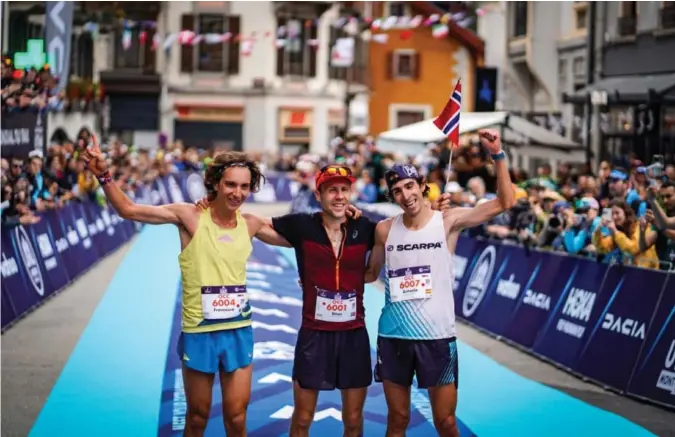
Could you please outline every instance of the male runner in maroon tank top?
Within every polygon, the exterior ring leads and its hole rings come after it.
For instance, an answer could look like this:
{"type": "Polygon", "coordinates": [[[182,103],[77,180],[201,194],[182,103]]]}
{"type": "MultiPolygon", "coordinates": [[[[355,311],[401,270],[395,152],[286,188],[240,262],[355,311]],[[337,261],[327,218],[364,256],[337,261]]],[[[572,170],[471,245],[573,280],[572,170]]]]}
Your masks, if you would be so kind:
{"type": "Polygon", "coordinates": [[[307,436],[314,417],[319,391],[341,389],[343,405],[342,411],[345,436],[360,436],[363,428],[363,408],[367,388],[372,382],[371,349],[365,322],[363,302],[364,282],[367,254],[373,246],[375,224],[363,217],[353,220],[346,219],[354,179],[348,167],[335,165],[324,167],[316,176],[316,195],[323,211],[313,214],[299,213],[273,218],[272,223],[275,230],[288,241],[295,250],[303,294],[302,324],[297,339],[293,371],[294,389],[294,409],[289,437],[307,436]]]}

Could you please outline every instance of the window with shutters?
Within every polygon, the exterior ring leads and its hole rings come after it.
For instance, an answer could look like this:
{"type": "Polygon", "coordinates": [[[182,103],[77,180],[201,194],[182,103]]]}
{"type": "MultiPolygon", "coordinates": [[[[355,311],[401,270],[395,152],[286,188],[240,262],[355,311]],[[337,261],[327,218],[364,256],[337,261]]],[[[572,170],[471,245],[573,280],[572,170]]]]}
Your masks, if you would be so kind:
{"type": "Polygon", "coordinates": [[[154,28],[146,30],[137,27],[130,29],[116,28],[114,34],[115,47],[114,50],[114,69],[132,69],[136,70],[140,69],[148,73],[155,73],[155,54],[152,48],[152,42],[155,32],[154,28]],[[141,32],[144,32],[145,38],[141,43],[141,32]]]}
{"type": "Polygon", "coordinates": [[[287,76],[302,77],[316,77],[316,64],[317,58],[316,53],[317,47],[312,45],[312,41],[316,42],[317,36],[317,25],[315,20],[307,20],[289,17],[278,17],[278,28],[280,33],[277,37],[280,43],[277,49],[277,75],[281,77],[287,76]]]}
{"type": "Polygon", "coordinates": [[[223,42],[215,43],[206,38],[207,35],[222,35],[225,31],[225,16],[217,14],[199,14],[197,28],[202,38],[198,45],[197,64],[197,70],[207,72],[219,72],[223,71],[225,49],[223,42]]]}
{"type": "Polygon", "coordinates": [[[234,76],[239,73],[240,44],[236,37],[240,34],[240,17],[209,13],[196,15],[186,14],[181,17],[181,30],[191,30],[201,39],[193,44],[188,43],[181,45],[181,72],[186,73],[198,72],[213,73],[224,72],[234,76]],[[226,41],[222,41],[217,38],[229,32],[231,37],[226,41]]]}
{"type": "Polygon", "coordinates": [[[391,75],[393,79],[419,79],[419,69],[420,65],[419,58],[419,53],[412,50],[398,50],[393,52],[390,61],[390,66],[392,73],[391,75]]]}
{"type": "Polygon", "coordinates": [[[79,34],[73,34],[71,40],[70,74],[85,79],[91,79],[93,76],[93,40],[91,34],[87,32],[79,34]]]}
{"type": "Polygon", "coordinates": [[[329,47],[330,53],[328,63],[329,78],[337,80],[346,80],[355,83],[362,84],[366,84],[367,73],[367,57],[368,53],[367,46],[363,39],[358,36],[349,35],[342,29],[337,29],[331,25],[330,30],[329,47]],[[332,62],[333,49],[340,38],[350,38],[354,39],[354,49],[352,66],[348,67],[335,67],[332,62]]]}

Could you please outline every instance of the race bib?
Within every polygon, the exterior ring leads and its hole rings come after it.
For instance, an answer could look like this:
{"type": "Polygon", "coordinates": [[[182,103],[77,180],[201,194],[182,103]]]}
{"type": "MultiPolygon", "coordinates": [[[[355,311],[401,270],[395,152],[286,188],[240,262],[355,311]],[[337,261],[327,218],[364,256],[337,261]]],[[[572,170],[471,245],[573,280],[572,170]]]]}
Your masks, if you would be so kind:
{"type": "Polygon", "coordinates": [[[247,303],[246,286],[239,285],[237,286],[209,286],[201,288],[201,294],[203,318],[206,320],[227,320],[232,319],[240,315],[247,303]]]}
{"type": "Polygon", "coordinates": [[[397,302],[420,299],[426,299],[431,297],[432,293],[432,285],[431,270],[430,266],[417,266],[394,270],[389,270],[388,274],[389,282],[390,298],[392,302],[397,302]]]}
{"type": "Polygon", "coordinates": [[[333,292],[317,288],[317,295],[315,315],[315,319],[328,322],[348,322],[356,319],[357,305],[356,292],[333,292]]]}

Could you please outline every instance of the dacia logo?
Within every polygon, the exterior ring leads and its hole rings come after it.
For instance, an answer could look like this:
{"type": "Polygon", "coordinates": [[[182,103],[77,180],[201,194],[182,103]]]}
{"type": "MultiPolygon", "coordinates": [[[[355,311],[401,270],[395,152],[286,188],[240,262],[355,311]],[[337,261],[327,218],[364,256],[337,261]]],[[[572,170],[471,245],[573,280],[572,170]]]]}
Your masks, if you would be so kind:
{"type": "Polygon", "coordinates": [[[442,242],[432,242],[430,243],[418,243],[401,245],[397,245],[396,248],[397,251],[406,251],[421,250],[434,249],[438,249],[442,248],[442,242]]]}
{"type": "Polygon", "coordinates": [[[493,271],[496,258],[496,250],[494,246],[488,246],[481,254],[475,265],[467,285],[463,300],[462,308],[464,316],[468,317],[472,316],[480,304],[486,294],[493,271]]]}

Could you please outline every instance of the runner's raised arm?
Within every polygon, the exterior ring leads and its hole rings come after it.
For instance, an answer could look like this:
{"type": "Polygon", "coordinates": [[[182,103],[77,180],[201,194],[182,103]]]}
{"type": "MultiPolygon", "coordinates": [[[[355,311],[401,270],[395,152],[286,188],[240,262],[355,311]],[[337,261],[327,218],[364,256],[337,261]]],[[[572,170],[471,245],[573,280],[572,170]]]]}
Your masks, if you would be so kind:
{"type": "Polygon", "coordinates": [[[118,186],[113,180],[98,144],[96,137],[92,136],[93,145],[81,151],[81,155],[87,167],[97,178],[105,194],[112,206],[122,218],[150,224],[173,224],[178,225],[183,222],[181,216],[195,209],[194,205],[187,203],[177,203],[159,206],[144,205],[133,202],[118,186]]]}

